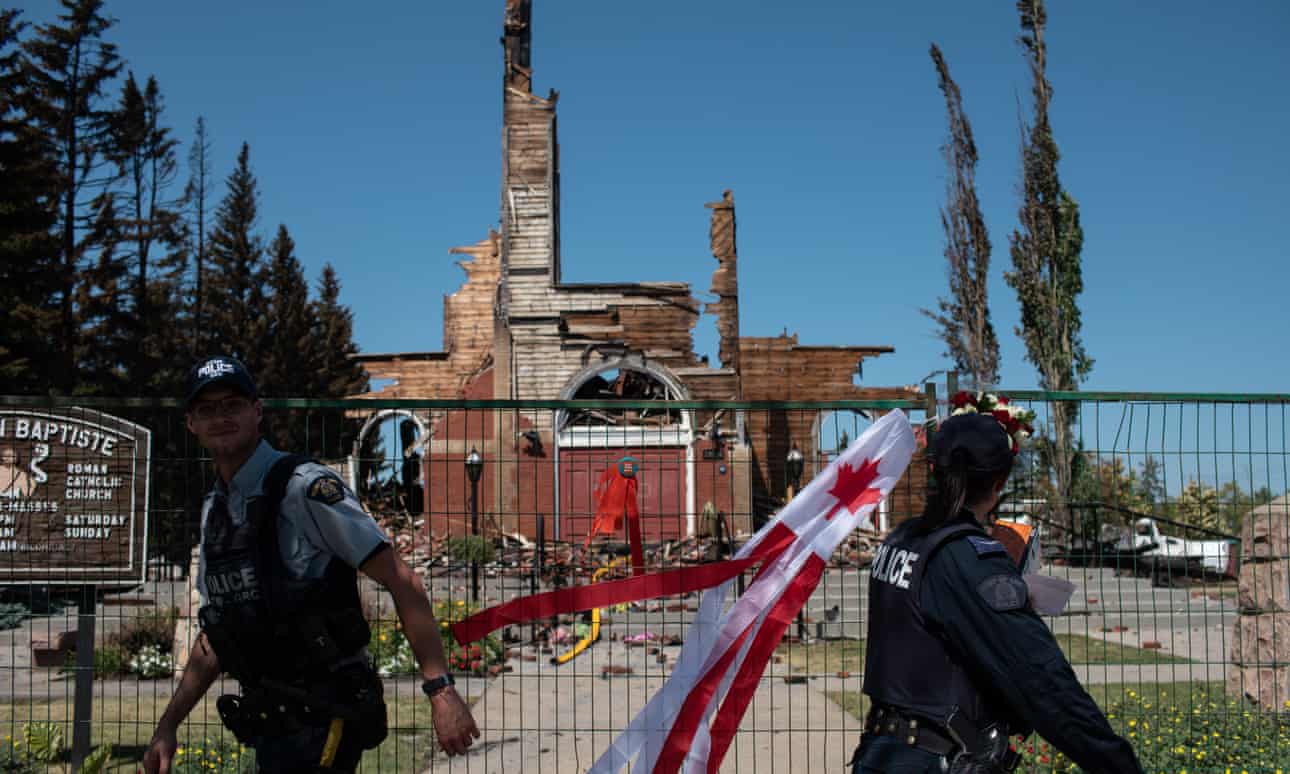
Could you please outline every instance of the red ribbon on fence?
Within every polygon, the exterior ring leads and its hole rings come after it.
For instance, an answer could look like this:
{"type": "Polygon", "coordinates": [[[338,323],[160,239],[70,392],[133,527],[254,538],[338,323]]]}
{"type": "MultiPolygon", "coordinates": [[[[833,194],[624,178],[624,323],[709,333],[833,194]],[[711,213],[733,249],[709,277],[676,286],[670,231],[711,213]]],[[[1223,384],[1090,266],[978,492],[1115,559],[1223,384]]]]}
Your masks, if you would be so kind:
{"type": "Polygon", "coordinates": [[[526,623],[533,620],[663,596],[680,594],[696,591],[720,584],[762,562],[768,565],[796,538],[795,532],[783,525],[777,525],[761,543],[744,558],[728,560],[563,589],[524,597],[483,610],[452,625],[451,629],[457,642],[467,645],[504,626],[526,623]]]}

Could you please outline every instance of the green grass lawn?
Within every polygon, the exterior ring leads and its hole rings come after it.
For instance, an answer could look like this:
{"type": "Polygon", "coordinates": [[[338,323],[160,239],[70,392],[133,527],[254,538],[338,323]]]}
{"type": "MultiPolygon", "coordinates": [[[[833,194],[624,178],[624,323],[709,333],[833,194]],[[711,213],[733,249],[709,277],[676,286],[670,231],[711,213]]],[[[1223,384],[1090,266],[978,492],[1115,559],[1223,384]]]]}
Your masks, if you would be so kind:
{"type": "MultiPolygon", "coordinates": [[[[95,746],[107,743],[113,744],[114,754],[109,771],[122,774],[136,772],[156,723],[170,697],[152,690],[153,684],[140,682],[146,689],[117,696],[96,696],[91,743],[95,746]]],[[[401,691],[391,698],[386,690],[390,734],[380,746],[365,753],[362,769],[366,771],[401,772],[424,770],[435,744],[429,703],[421,694],[401,691]]],[[[49,700],[22,700],[0,704],[0,737],[4,737],[4,746],[11,747],[14,739],[21,739],[24,725],[33,721],[58,723],[63,726],[66,743],[70,747],[73,711],[72,698],[68,697],[49,700]]],[[[227,755],[236,749],[236,741],[221,725],[212,697],[208,696],[194,710],[177,735],[182,745],[186,745],[190,756],[220,746],[227,755]]],[[[50,771],[64,771],[69,766],[52,766],[50,771]]],[[[467,696],[467,702],[473,705],[479,697],[467,696]]],[[[230,763],[223,771],[237,771],[230,763]]]]}
{"type": "MultiPolygon", "coordinates": [[[[859,673],[863,670],[865,645],[863,640],[828,640],[805,644],[782,645],[778,653],[795,673],[829,675],[839,672],[859,673]]],[[[1188,659],[1173,655],[1075,634],[1057,634],[1056,640],[1072,665],[1103,664],[1132,664],[1187,663],[1188,659]]]]}

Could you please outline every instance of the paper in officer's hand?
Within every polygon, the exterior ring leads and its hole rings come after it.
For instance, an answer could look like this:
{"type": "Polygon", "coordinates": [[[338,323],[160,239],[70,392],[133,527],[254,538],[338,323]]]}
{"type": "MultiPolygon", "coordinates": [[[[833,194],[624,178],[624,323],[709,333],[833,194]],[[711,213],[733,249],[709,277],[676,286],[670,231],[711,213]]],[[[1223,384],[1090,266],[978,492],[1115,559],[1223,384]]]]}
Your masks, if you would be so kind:
{"type": "Polygon", "coordinates": [[[1034,573],[1030,573],[1023,576],[1028,588],[1033,609],[1038,613],[1044,615],[1060,615],[1064,610],[1076,588],[1075,584],[1063,579],[1034,573]]]}

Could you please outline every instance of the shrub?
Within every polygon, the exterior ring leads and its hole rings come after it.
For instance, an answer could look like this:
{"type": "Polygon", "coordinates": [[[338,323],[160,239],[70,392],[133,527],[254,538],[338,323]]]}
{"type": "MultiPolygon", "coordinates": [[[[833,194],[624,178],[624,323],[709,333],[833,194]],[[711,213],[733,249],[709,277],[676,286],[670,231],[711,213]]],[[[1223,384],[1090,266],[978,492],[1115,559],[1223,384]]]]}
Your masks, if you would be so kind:
{"type": "Polygon", "coordinates": [[[145,679],[153,679],[172,676],[174,671],[174,663],[170,653],[164,653],[155,645],[146,645],[137,652],[129,661],[129,671],[145,679]]]}
{"type": "Polygon", "coordinates": [[[5,602],[0,604],[0,630],[6,630],[16,628],[21,625],[23,621],[31,615],[30,611],[28,607],[21,603],[15,603],[5,602]]]}
{"type": "Polygon", "coordinates": [[[109,641],[122,647],[127,653],[136,654],[148,646],[156,646],[163,654],[172,652],[175,629],[178,618],[178,609],[174,607],[152,608],[144,611],[139,615],[125,619],[121,628],[110,636],[109,641]]]}
{"type": "Polygon", "coordinates": [[[489,635],[474,643],[464,646],[458,643],[452,633],[450,626],[478,611],[478,606],[463,600],[443,600],[434,603],[434,614],[439,623],[441,635],[450,670],[462,673],[481,675],[485,674],[491,665],[503,662],[505,658],[505,649],[499,639],[494,635],[489,635]]]}
{"type": "Polygon", "coordinates": [[[380,675],[385,676],[404,674],[413,674],[419,671],[419,665],[409,643],[403,634],[398,620],[380,619],[372,624],[372,636],[369,646],[369,652],[380,675]]]}
{"type": "Polygon", "coordinates": [[[95,651],[94,668],[95,678],[119,676],[127,673],[129,664],[129,655],[124,648],[119,645],[109,643],[95,651]]]}
{"type": "MultiPolygon", "coordinates": [[[[453,600],[434,602],[434,613],[440,627],[440,634],[450,670],[457,673],[485,675],[489,667],[505,660],[505,648],[496,636],[490,635],[471,645],[463,647],[456,642],[449,627],[478,610],[476,606],[461,600],[453,600]]],[[[378,619],[372,623],[373,634],[369,649],[378,670],[384,676],[416,673],[420,668],[398,620],[378,619]]]]}
{"type": "Polygon", "coordinates": [[[57,760],[62,754],[64,747],[64,733],[61,725],[50,722],[33,722],[25,725],[23,729],[23,734],[27,757],[34,761],[42,763],[51,763],[57,760]]]}
{"type": "Polygon", "coordinates": [[[492,562],[495,557],[495,546],[490,539],[479,536],[462,536],[451,538],[448,542],[446,549],[449,555],[456,561],[463,564],[472,562],[487,563],[492,562]]]}
{"type": "Polygon", "coordinates": [[[6,774],[41,774],[48,769],[46,765],[37,763],[28,758],[20,740],[7,739],[5,743],[0,749],[0,772],[6,772],[6,774]]]}
{"type": "MultiPolygon", "coordinates": [[[[94,651],[94,675],[96,679],[123,676],[130,673],[129,667],[130,655],[118,644],[108,643],[94,651]]],[[[70,651],[65,654],[63,663],[60,669],[60,674],[73,675],[77,667],[77,655],[75,651],[70,651]]]]}

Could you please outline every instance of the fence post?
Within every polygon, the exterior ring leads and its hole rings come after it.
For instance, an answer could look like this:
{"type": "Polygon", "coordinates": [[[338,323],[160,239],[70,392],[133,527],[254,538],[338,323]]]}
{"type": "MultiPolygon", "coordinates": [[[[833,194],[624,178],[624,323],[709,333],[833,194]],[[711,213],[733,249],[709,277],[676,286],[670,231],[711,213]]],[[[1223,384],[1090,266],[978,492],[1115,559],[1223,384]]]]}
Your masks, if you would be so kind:
{"type": "MultiPolygon", "coordinates": [[[[536,524],[538,536],[538,548],[530,562],[530,594],[534,596],[537,592],[537,579],[544,556],[544,549],[545,521],[544,514],[538,513],[536,517],[536,524]]],[[[530,621],[530,643],[537,643],[536,622],[530,621]]]]}
{"type": "Polygon", "coordinates": [[[71,759],[73,770],[77,770],[89,754],[91,745],[94,678],[95,635],[97,590],[95,585],[86,585],[81,587],[78,603],[75,683],[72,754],[71,759]]]}

